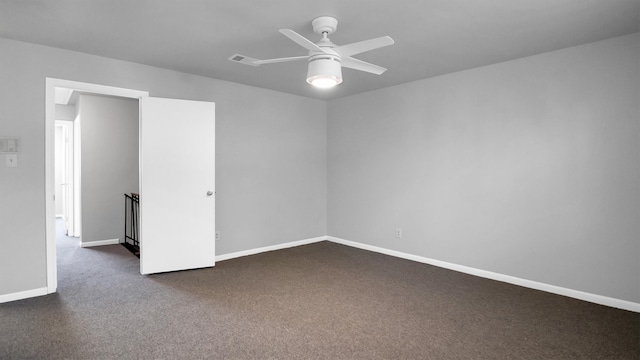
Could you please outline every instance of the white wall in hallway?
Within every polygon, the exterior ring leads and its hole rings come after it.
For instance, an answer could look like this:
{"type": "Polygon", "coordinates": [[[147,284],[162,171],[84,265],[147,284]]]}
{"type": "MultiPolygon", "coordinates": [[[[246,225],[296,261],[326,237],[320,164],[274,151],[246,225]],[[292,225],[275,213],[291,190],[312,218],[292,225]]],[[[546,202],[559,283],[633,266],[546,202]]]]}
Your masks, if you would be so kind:
{"type": "Polygon", "coordinates": [[[124,193],[139,192],[139,142],[138,99],[133,99],[87,95],[80,95],[77,106],[82,123],[81,132],[81,209],[82,229],[81,240],[83,244],[95,241],[118,239],[124,242],[124,193]]]}

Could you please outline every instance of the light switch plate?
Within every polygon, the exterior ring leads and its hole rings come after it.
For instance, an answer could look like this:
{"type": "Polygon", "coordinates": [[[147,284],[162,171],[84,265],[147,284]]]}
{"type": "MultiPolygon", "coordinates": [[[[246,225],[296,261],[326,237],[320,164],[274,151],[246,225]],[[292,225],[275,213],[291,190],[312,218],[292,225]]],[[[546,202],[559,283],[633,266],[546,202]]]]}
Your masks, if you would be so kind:
{"type": "Polygon", "coordinates": [[[6,167],[17,167],[17,165],[18,159],[17,154],[6,154],[6,167]]]}
{"type": "Polygon", "coordinates": [[[19,141],[20,140],[16,137],[0,137],[0,153],[18,153],[19,141]]]}

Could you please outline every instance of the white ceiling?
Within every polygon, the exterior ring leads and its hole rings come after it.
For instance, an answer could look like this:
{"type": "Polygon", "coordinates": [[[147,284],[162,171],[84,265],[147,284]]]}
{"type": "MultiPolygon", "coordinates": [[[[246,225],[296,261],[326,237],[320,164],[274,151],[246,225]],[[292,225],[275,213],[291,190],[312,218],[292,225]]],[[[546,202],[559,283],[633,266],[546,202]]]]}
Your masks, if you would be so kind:
{"type": "Polygon", "coordinates": [[[640,31],[640,0],[294,0],[0,0],[0,37],[62,48],[119,59],[321,99],[331,99],[453,72],[632,33],[640,31]],[[394,45],[359,55],[354,57],[388,68],[387,72],[380,76],[343,68],[344,83],[329,91],[316,89],[306,83],[306,61],[301,61],[253,67],[231,62],[227,58],[236,53],[263,59],[289,56],[306,55],[307,51],[277,32],[282,28],[289,28],[314,41],[320,39],[312,30],[310,21],[320,15],[331,15],[339,20],[338,31],[329,37],[338,45],[389,35],[396,41],[394,45]]]}

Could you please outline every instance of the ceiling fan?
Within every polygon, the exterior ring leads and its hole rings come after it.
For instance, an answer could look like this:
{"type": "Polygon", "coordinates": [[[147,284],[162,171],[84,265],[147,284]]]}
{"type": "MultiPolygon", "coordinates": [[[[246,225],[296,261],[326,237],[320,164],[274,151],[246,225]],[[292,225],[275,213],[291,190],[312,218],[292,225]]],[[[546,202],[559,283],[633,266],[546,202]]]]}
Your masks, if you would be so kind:
{"type": "Polygon", "coordinates": [[[238,54],[231,56],[228,60],[254,66],[266,64],[308,59],[308,67],[307,82],[317,87],[324,88],[334,87],[342,82],[341,68],[344,67],[379,75],[385,72],[385,68],[356,59],[351,56],[386,46],[394,44],[394,40],[388,36],[381,37],[340,46],[336,45],[329,40],[328,35],[336,31],[338,22],[335,18],[328,16],[316,17],[312,22],[314,32],[323,36],[318,43],[314,43],[290,29],[282,29],[278,31],[309,51],[308,55],[261,60],[238,54]]]}

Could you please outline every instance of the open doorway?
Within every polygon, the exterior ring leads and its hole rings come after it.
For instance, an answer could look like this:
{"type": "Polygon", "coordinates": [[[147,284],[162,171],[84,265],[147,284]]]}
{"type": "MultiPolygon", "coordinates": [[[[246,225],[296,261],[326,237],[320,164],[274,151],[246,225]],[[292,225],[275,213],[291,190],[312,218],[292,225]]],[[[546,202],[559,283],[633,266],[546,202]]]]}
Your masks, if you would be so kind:
{"type": "Polygon", "coordinates": [[[124,216],[122,212],[124,201],[124,191],[137,192],[139,183],[138,145],[139,113],[139,99],[148,96],[147,92],[48,78],[46,84],[46,178],[47,276],[47,291],[52,294],[57,289],[56,226],[63,226],[65,234],[78,237],[80,245],[84,247],[119,243],[124,234],[124,216]]]}
{"type": "Polygon", "coordinates": [[[123,234],[126,222],[122,211],[123,195],[139,193],[139,100],[78,91],[68,88],[56,87],[55,168],[55,197],[56,217],[62,219],[56,224],[64,227],[63,232],[70,236],[79,237],[81,247],[116,244],[123,242],[123,234]]]}
{"type": "MultiPolygon", "coordinates": [[[[67,88],[84,94],[89,98],[105,98],[115,97],[135,99],[139,112],[139,161],[140,213],[140,273],[147,274],[209,267],[215,265],[215,108],[214,102],[149,97],[147,92],[48,78],[46,82],[45,159],[45,201],[47,265],[47,293],[54,293],[57,288],[55,225],[55,168],[54,159],[55,137],[55,88],[67,88]]],[[[127,154],[111,159],[101,159],[91,162],[81,160],[80,184],[94,184],[83,180],[83,174],[94,174],[84,169],[89,164],[93,170],[107,162],[119,163],[123,157],[132,157],[127,154]]],[[[80,233],[83,245],[87,236],[87,221],[82,214],[87,212],[81,208],[80,233]]],[[[115,239],[86,239],[93,245],[102,245],[120,242],[115,239]]],[[[119,141],[107,141],[101,152],[109,152],[119,141]]],[[[80,207],[85,208],[85,188],[81,185],[80,207]]],[[[85,126],[81,117],[74,127],[76,133],[85,126]]],[[[96,136],[97,141],[104,140],[102,136],[96,136]]],[[[86,142],[83,135],[79,140],[86,142]]]]}

